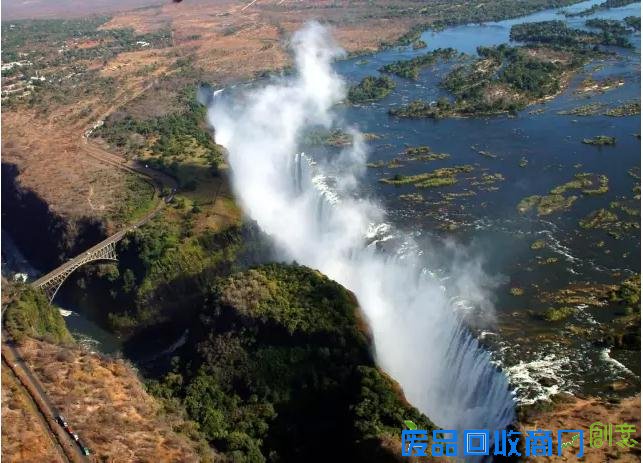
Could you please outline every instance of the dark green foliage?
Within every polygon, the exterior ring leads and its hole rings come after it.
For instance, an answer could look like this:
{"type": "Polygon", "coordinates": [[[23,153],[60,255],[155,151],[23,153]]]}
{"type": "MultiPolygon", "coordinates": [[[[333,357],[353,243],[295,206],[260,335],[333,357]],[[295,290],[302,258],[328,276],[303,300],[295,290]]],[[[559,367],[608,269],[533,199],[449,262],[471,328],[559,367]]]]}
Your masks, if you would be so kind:
{"type": "Polygon", "coordinates": [[[629,32],[623,22],[617,20],[613,20],[597,18],[586,20],[585,25],[592,28],[598,29],[606,33],[618,35],[628,34],[629,32]]]}
{"type": "Polygon", "coordinates": [[[361,365],[358,369],[360,376],[360,392],[355,404],[351,407],[356,419],[355,426],[359,431],[363,439],[377,438],[383,434],[396,435],[400,430],[400,423],[406,420],[411,420],[421,429],[430,429],[434,426],[425,416],[415,409],[410,407],[400,408],[401,394],[398,384],[376,368],[361,365]]]}
{"type": "Polygon", "coordinates": [[[561,66],[551,62],[539,61],[526,58],[522,55],[518,55],[515,59],[509,62],[501,71],[498,76],[499,81],[508,84],[516,90],[524,93],[530,98],[541,98],[545,96],[555,94],[560,88],[558,77],[561,71],[561,66]]]}
{"type": "Polygon", "coordinates": [[[11,21],[11,27],[5,27],[2,36],[2,57],[3,61],[14,57],[16,50],[28,47],[37,49],[41,47],[45,48],[56,47],[60,48],[63,52],[52,54],[44,54],[48,65],[60,65],[74,60],[99,58],[108,59],[121,52],[139,49],[141,45],[136,42],[147,42],[150,47],[157,48],[170,45],[170,30],[165,30],[144,34],[136,34],[133,29],[98,29],[101,25],[108,21],[108,17],[97,17],[65,20],[56,19],[11,21]],[[100,43],[96,46],[87,48],[78,48],[64,49],[65,42],[70,39],[94,40],[100,43]]]}
{"type": "Polygon", "coordinates": [[[154,154],[164,157],[176,156],[181,154],[185,139],[193,138],[202,146],[212,151],[211,155],[216,157],[220,154],[216,148],[210,134],[202,126],[205,114],[205,108],[197,102],[194,94],[195,88],[191,86],[184,90],[180,98],[180,103],[183,109],[179,112],[147,120],[138,120],[130,117],[117,121],[108,118],[104,125],[95,131],[94,135],[104,137],[113,145],[123,148],[130,148],[129,137],[130,133],[138,133],[145,136],[155,135],[159,138],[152,147],[154,154]]]}
{"type": "Polygon", "coordinates": [[[395,45],[405,46],[406,45],[411,45],[420,41],[421,35],[427,27],[426,25],[417,25],[413,27],[409,31],[400,37],[394,44],[395,45]]]}
{"type": "Polygon", "coordinates": [[[408,60],[402,60],[383,66],[380,71],[397,75],[401,77],[412,79],[417,79],[421,68],[435,64],[439,59],[446,60],[454,58],[458,52],[451,48],[444,49],[440,48],[418,57],[408,60]]]}
{"type": "Polygon", "coordinates": [[[518,24],[512,26],[510,34],[511,40],[527,42],[531,42],[548,43],[560,45],[576,45],[580,43],[588,43],[593,40],[593,35],[588,32],[569,28],[565,22],[561,20],[550,20],[548,21],[534,22],[518,24]]]}
{"type": "Polygon", "coordinates": [[[627,48],[633,47],[626,36],[630,33],[619,22],[600,19],[594,19],[586,22],[589,27],[601,29],[601,33],[589,32],[568,27],[564,21],[556,20],[518,24],[511,27],[510,38],[513,40],[534,43],[544,43],[556,46],[571,47],[584,47],[597,44],[612,45],[627,48]]]}
{"type": "Polygon", "coordinates": [[[624,18],[624,22],[625,22],[627,26],[635,30],[640,31],[641,29],[641,18],[639,17],[633,16],[629,16],[624,18]]]}
{"type": "Polygon", "coordinates": [[[434,427],[427,419],[405,401],[397,385],[374,367],[370,344],[354,298],[348,291],[318,272],[296,265],[270,264],[221,279],[206,292],[199,320],[187,345],[196,347],[184,353],[177,365],[191,365],[170,373],[162,382],[153,384],[151,390],[158,395],[181,398],[192,419],[198,422],[207,439],[219,450],[235,461],[333,461],[339,458],[349,461],[372,461],[374,455],[385,455],[389,461],[400,451],[382,447],[381,440],[395,441],[404,425],[402,420],[411,419],[429,429],[434,427]]]}
{"type": "Polygon", "coordinates": [[[359,103],[378,100],[387,96],[395,87],[394,81],[388,77],[377,77],[367,76],[359,84],[351,87],[348,93],[348,100],[352,103],[359,103]]]}
{"type": "Polygon", "coordinates": [[[436,4],[430,4],[421,8],[418,13],[428,16],[435,20],[430,24],[433,29],[439,29],[454,25],[495,21],[523,16],[539,10],[564,7],[578,2],[578,0],[497,0],[490,2],[475,3],[461,2],[440,2],[436,4]],[[436,6],[440,3],[444,5],[443,9],[436,6]]]}
{"type": "Polygon", "coordinates": [[[81,278],[76,284],[88,283],[82,294],[93,294],[92,306],[96,309],[96,317],[109,328],[125,338],[130,338],[142,332],[172,320],[175,325],[189,322],[198,308],[195,301],[201,300],[203,290],[210,287],[214,279],[253,265],[264,259],[271,252],[263,236],[253,224],[231,227],[219,232],[205,231],[196,236],[185,234],[181,224],[167,222],[159,217],[148,224],[131,232],[117,245],[118,263],[99,273],[97,278],[81,278]]]}
{"type": "Polygon", "coordinates": [[[390,109],[389,114],[393,116],[405,118],[433,118],[438,119],[448,114],[452,105],[447,101],[441,101],[439,105],[426,102],[419,100],[415,100],[406,105],[390,109]]]}
{"type": "Polygon", "coordinates": [[[591,138],[586,138],[582,140],[582,143],[592,145],[602,146],[605,145],[611,146],[616,144],[616,138],[612,136],[599,135],[591,138]]]}
{"type": "Polygon", "coordinates": [[[631,307],[634,311],[639,312],[641,306],[640,302],[641,284],[640,275],[637,274],[623,281],[616,290],[611,292],[610,296],[610,300],[617,303],[631,307]]]}
{"type": "Polygon", "coordinates": [[[607,0],[599,4],[594,5],[588,8],[577,13],[566,13],[566,16],[588,16],[593,14],[599,11],[606,10],[612,8],[616,8],[628,5],[634,3],[638,2],[634,0],[607,0]]]}
{"type": "Polygon", "coordinates": [[[46,340],[55,343],[71,343],[72,338],[58,309],[50,304],[46,296],[41,290],[25,285],[20,285],[12,289],[13,300],[8,304],[5,316],[4,325],[14,339],[20,340],[27,336],[46,340]]]}
{"type": "Polygon", "coordinates": [[[162,116],[145,120],[137,119],[128,116],[121,120],[117,120],[108,118],[103,126],[94,131],[93,135],[103,137],[112,145],[130,155],[140,155],[144,150],[144,146],[139,142],[133,140],[133,135],[137,134],[145,139],[153,137],[156,141],[150,146],[153,157],[144,162],[177,178],[181,181],[181,187],[187,190],[194,190],[197,186],[194,178],[182,178],[179,174],[179,162],[188,161],[189,156],[197,156],[203,158],[212,168],[216,169],[223,158],[222,148],[215,144],[209,131],[205,125],[205,115],[206,109],[196,101],[194,86],[187,86],[181,93],[178,98],[179,111],[162,116]]]}
{"type": "Polygon", "coordinates": [[[522,48],[508,46],[503,44],[496,47],[478,47],[478,53],[481,59],[469,65],[456,67],[442,80],[442,85],[455,96],[455,103],[443,98],[436,103],[414,101],[404,106],[391,109],[390,114],[399,117],[422,118],[437,118],[458,115],[473,115],[494,114],[522,109],[532,100],[555,94],[560,88],[560,78],[565,68],[562,64],[555,63],[530,57],[522,48]]]}

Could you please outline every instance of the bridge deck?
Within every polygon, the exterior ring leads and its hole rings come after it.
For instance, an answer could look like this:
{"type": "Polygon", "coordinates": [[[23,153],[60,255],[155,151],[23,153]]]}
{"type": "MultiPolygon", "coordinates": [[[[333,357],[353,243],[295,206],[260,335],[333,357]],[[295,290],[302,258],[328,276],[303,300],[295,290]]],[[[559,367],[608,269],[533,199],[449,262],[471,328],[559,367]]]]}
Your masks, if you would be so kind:
{"type": "Polygon", "coordinates": [[[128,232],[147,222],[157,214],[165,205],[165,201],[161,200],[157,206],[157,207],[137,222],[129,227],[114,234],[75,257],[69,260],[53,270],[37,279],[31,283],[33,286],[40,287],[52,279],[65,272],[68,268],[82,265],[82,261],[89,255],[113,243],[120,241],[125,235],[128,232]]]}

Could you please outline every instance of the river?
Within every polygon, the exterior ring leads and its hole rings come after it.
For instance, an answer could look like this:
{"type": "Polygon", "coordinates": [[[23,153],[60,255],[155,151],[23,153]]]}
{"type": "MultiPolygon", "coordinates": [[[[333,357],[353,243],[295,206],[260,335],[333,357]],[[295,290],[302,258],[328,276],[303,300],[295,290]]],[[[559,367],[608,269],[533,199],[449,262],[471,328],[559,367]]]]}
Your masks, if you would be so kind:
{"type": "MultiPolygon", "coordinates": [[[[563,93],[548,102],[531,106],[513,116],[434,120],[393,119],[387,109],[417,99],[432,101],[448,94],[438,84],[455,63],[451,62],[423,69],[416,82],[392,76],[397,87],[387,98],[371,104],[346,108],[343,119],[378,138],[370,143],[369,163],[390,162],[409,146],[429,145],[434,152],[451,154],[448,160],[403,163],[399,168],[368,169],[362,191],[384,203],[389,221],[428,243],[449,239],[467,247],[469,252],[483,259],[486,272],[498,279],[491,314],[484,312],[474,329],[509,376],[521,403],[530,403],[561,391],[597,394],[611,393],[611,383],[626,380],[636,392],[640,383],[640,352],[618,350],[607,351],[585,338],[569,334],[566,325],[546,323],[536,316],[552,304],[541,300],[542,292],[559,290],[571,285],[613,284],[634,273],[640,273],[640,242],[638,228],[616,240],[601,230],[580,230],[578,221],[597,208],[609,208],[610,201],[626,201],[640,212],[638,201],[633,200],[633,189],[640,181],[634,177],[640,170],[640,138],[640,116],[614,117],[599,115],[584,117],[557,114],[561,111],[590,103],[614,105],[629,101],[640,101],[640,34],[631,34],[632,50],[609,48],[616,53],[613,58],[589,63],[576,75],[563,93]],[[582,198],[564,214],[539,217],[518,215],[515,208],[522,197],[540,195],[572,179],[577,172],[601,173],[609,178],[609,194],[582,198]],[[383,177],[419,174],[437,167],[470,164],[489,173],[500,173],[505,180],[496,184],[498,191],[480,191],[469,185],[419,191],[412,186],[389,186],[378,181],[383,177]],[[578,83],[590,76],[597,80],[612,77],[623,79],[623,86],[604,92],[577,94],[578,83]],[[601,134],[617,137],[617,147],[598,148],[579,141],[601,134]],[[400,194],[421,193],[422,202],[400,200],[400,194]],[[538,239],[544,241],[544,248],[536,253],[529,246],[538,239]],[[510,287],[521,287],[525,295],[516,298],[509,293],[510,287]],[[444,193],[471,194],[445,200],[444,193]],[[452,223],[454,230],[443,231],[444,225],[452,223]],[[483,157],[480,150],[492,155],[483,157]]],[[[428,47],[417,51],[407,46],[338,62],[336,68],[348,82],[355,83],[367,75],[379,75],[378,69],[388,63],[417,56],[434,49],[450,47],[474,55],[477,47],[509,43],[510,26],[524,22],[564,19],[572,27],[584,28],[584,21],[593,18],[623,19],[628,16],[640,16],[640,3],[580,17],[566,17],[557,10],[548,10],[512,20],[459,26],[421,34],[428,47]]],[[[590,331],[614,318],[614,311],[579,305],[571,323],[590,331]]],[[[588,1],[569,7],[567,11],[580,11],[601,1],[588,1]]],[[[319,157],[328,156],[333,150],[327,148],[314,153],[319,157]]]]}
{"type": "MultiPolygon", "coordinates": [[[[613,283],[624,276],[640,272],[640,240],[634,235],[618,240],[596,231],[580,231],[576,224],[584,215],[617,199],[630,198],[635,181],[627,170],[640,167],[640,140],[632,135],[640,131],[640,116],[615,118],[600,115],[585,117],[562,116],[556,113],[588,102],[609,103],[640,100],[640,35],[632,36],[635,50],[616,50],[615,58],[588,64],[559,97],[511,116],[438,120],[402,120],[389,117],[388,108],[416,99],[435,100],[445,94],[438,84],[453,62],[424,69],[416,82],[394,77],[397,87],[390,96],[374,104],[343,108],[342,120],[378,137],[369,143],[369,162],[390,161],[408,146],[428,145],[436,152],[450,153],[449,160],[408,163],[397,169],[368,169],[361,193],[377,199],[386,210],[386,220],[428,245],[450,239],[484,261],[484,271],[496,280],[492,306],[472,328],[477,337],[490,350],[493,362],[503,368],[523,404],[562,391],[602,394],[608,392],[610,383],[625,379],[638,389],[640,353],[607,351],[582,338],[560,336],[560,326],[544,323],[532,314],[548,307],[538,297],[542,291],[560,289],[573,282],[613,283]],[[396,187],[382,184],[379,179],[396,173],[410,175],[453,164],[470,164],[504,176],[499,191],[482,191],[445,203],[443,192],[463,193],[462,186],[421,192],[424,201],[412,204],[399,198],[401,194],[416,193],[413,187],[396,187]],[[516,214],[516,204],[521,198],[546,191],[571,179],[579,171],[606,174],[610,181],[609,195],[581,199],[567,214],[553,217],[527,217],[516,214]],[[590,75],[598,79],[615,75],[626,82],[616,89],[587,96],[574,92],[579,82],[590,75]],[[617,147],[598,148],[580,143],[581,139],[604,133],[618,138],[617,147]],[[546,244],[538,259],[556,258],[556,263],[540,266],[529,243],[541,238],[546,244]],[[508,294],[509,286],[520,286],[526,293],[519,299],[508,294]],[[453,223],[456,229],[447,232],[439,229],[446,223],[453,223]],[[478,151],[493,153],[493,158],[482,157],[478,151]],[[607,243],[605,248],[592,245],[600,240],[607,243]],[[529,162],[526,168],[519,165],[523,158],[529,162]]],[[[579,28],[586,19],[594,17],[617,19],[641,13],[639,3],[583,17],[566,18],[557,10],[549,10],[511,20],[453,27],[421,34],[429,48],[417,50],[405,46],[337,62],[335,68],[349,83],[377,73],[381,65],[416,56],[438,48],[450,47],[472,55],[478,46],[508,43],[511,25],[523,22],[562,19],[579,28]]],[[[106,354],[120,351],[121,341],[81,315],[83,309],[65,306],[61,309],[71,333],[82,343],[106,354]]],[[[17,271],[36,276],[41,272],[30,267],[4,231],[2,235],[3,275],[10,277],[17,271]]],[[[573,322],[587,329],[609,321],[615,313],[579,307],[573,322]]],[[[333,154],[333,148],[316,149],[310,153],[314,158],[333,154]]],[[[594,0],[574,5],[566,10],[581,10],[600,1],[594,0]]],[[[436,257],[434,268],[438,275],[447,264],[436,257]]],[[[442,260],[454,257],[444,253],[442,260]]]]}
{"type": "MultiPolygon", "coordinates": [[[[96,351],[106,354],[116,354],[122,351],[122,343],[120,339],[91,320],[84,316],[82,308],[75,307],[67,303],[56,300],[56,305],[59,309],[71,334],[80,345],[92,351],[96,351]]],[[[12,280],[16,274],[26,274],[31,282],[43,273],[32,266],[22,254],[8,232],[2,229],[2,276],[12,280]]]]}

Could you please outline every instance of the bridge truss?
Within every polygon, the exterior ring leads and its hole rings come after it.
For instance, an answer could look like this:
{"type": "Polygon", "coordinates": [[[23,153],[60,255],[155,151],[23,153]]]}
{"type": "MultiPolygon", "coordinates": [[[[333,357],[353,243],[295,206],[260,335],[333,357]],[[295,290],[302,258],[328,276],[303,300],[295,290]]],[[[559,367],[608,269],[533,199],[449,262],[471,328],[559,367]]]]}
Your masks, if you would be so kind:
{"type": "Polygon", "coordinates": [[[43,289],[49,300],[51,302],[62,285],[69,275],[81,266],[93,261],[102,260],[106,260],[117,261],[116,246],[118,239],[112,239],[100,244],[62,265],[56,269],[40,278],[32,283],[33,286],[43,289]]]}

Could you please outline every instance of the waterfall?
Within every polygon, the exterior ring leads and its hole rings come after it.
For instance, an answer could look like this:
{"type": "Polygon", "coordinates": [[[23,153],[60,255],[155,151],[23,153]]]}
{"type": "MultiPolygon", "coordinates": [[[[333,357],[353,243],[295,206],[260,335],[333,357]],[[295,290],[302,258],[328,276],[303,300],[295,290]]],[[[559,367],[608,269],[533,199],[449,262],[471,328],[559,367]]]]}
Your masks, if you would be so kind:
{"type": "Polygon", "coordinates": [[[364,169],[366,153],[359,134],[353,131],[355,142],[341,153],[339,159],[315,163],[300,150],[299,142],[305,130],[317,126],[330,127],[337,120],[331,108],[346,95],[343,80],[332,70],[332,60],[341,54],[324,28],[313,22],[294,35],[293,44],[298,74],[293,77],[272,80],[265,85],[228,95],[224,92],[216,95],[209,108],[209,118],[216,131],[216,141],[227,148],[235,193],[245,211],[282,248],[284,261],[293,260],[319,270],[355,293],[372,331],[378,365],[400,383],[408,400],[444,429],[503,429],[514,420],[514,398],[505,375],[492,364],[490,356],[469,333],[453,302],[455,295],[473,301],[483,300],[485,293],[479,273],[466,266],[454,270],[453,287],[445,287],[445,281],[437,281],[430,270],[430,255],[416,252],[383,252],[369,236],[375,230],[383,231],[384,212],[376,203],[357,194],[356,186],[364,169]]]}

